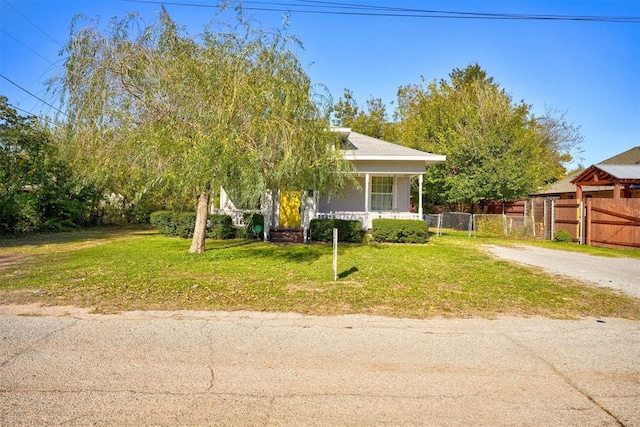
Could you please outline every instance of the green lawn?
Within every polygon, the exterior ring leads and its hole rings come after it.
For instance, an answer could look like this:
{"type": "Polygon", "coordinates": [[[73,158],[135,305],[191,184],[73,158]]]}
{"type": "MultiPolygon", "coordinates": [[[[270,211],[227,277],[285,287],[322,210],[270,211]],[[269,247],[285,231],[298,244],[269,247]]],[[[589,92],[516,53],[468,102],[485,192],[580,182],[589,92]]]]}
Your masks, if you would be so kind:
{"type": "MultiPolygon", "coordinates": [[[[339,248],[339,281],[333,282],[331,245],[320,244],[298,245],[280,245],[250,241],[208,241],[205,255],[188,254],[189,240],[162,237],[153,230],[135,228],[107,228],[6,240],[0,243],[0,304],[37,302],[47,304],[93,307],[98,312],[153,309],[242,310],[293,312],[323,315],[353,313],[418,318],[437,316],[465,317],[470,316],[494,317],[501,314],[566,318],[586,316],[604,316],[637,319],[640,315],[640,299],[623,296],[605,289],[591,287],[491,258],[482,248],[482,243],[513,244],[509,241],[490,239],[470,239],[455,233],[433,238],[426,245],[361,245],[341,244],[339,248]]],[[[554,243],[541,243],[552,247],[588,251],[594,249],[554,243]]],[[[611,250],[603,250],[609,254],[621,254],[611,250]]]]}

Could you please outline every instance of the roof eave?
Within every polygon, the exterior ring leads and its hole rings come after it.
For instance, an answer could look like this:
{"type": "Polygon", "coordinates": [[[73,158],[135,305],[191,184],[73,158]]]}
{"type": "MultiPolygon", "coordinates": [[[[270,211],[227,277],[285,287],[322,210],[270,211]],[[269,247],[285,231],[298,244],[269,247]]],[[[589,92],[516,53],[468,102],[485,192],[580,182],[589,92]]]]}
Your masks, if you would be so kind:
{"type": "Polygon", "coordinates": [[[446,156],[442,155],[424,156],[395,156],[373,155],[369,155],[359,156],[354,154],[350,154],[346,153],[348,154],[344,154],[344,159],[352,161],[421,161],[425,162],[429,164],[437,163],[446,161],[446,156]]]}

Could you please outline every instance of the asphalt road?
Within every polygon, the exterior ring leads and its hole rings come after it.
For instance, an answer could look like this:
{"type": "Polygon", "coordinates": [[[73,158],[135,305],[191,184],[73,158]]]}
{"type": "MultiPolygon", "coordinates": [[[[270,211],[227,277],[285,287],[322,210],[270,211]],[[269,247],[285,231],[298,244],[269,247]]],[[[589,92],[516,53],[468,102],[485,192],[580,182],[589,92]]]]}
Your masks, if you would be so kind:
{"type": "Polygon", "coordinates": [[[0,425],[227,425],[252,426],[306,425],[587,426],[640,426],[640,322],[617,319],[554,320],[545,318],[455,319],[412,320],[362,316],[317,317],[290,314],[199,312],[132,312],[119,315],[94,315],[78,309],[0,306],[0,425]]]}

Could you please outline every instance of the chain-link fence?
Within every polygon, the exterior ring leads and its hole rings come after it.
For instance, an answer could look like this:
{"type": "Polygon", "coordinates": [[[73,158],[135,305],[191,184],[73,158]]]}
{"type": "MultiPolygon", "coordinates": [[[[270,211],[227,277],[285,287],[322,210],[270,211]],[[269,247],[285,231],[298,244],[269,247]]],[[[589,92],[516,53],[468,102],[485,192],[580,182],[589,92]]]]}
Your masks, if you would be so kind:
{"type": "Polygon", "coordinates": [[[437,236],[441,236],[442,234],[441,229],[442,231],[442,214],[425,214],[424,219],[428,225],[430,230],[437,236]]]}
{"type": "Polygon", "coordinates": [[[462,231],[467,231],[470,238],[472,230],[473,224],[473,215],[469,213],[449,212],[445,212],[441,214],[442,216],[441,227],[444,228],[457,230],[462,231]]]}
{"type": "Polygon", "coordinates": [[[516,216],[510,216],[499,214],[475,214],[473,217],[473,236],[492,237],[532,238],[536,236],[535,223],[532,217],[516,216]]]}
{"type": "Polygon", "coordinates": [[[576,210],[581,211],[581,206],[574,200],[556,200],[551,198],[539,199],[541,198],[491,205],[488,210],[491,214],[474,214],[458,212],[446,212],[434,215],[425,215],[430,225],[434,224],[438,221],[437,235],[441,235],[441,229],[447,229],[467,231],[469,236],[496,237],[519,239],[554,239],[556,229],[565,229],[571,232],[574,241],[581,239],[582,224],[580,215],[576,220],[576,210]]]}

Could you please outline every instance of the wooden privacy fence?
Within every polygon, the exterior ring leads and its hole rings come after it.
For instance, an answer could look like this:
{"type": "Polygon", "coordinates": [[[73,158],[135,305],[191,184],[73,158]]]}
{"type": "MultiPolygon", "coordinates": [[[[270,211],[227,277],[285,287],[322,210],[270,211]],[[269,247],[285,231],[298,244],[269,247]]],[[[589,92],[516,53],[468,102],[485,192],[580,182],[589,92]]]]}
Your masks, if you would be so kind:
{"type": "Polygon", "coordinates": [[[586,203],[585,218],[585,239],[587,245],[617,248],[633,248],[640,249],[640,199],[613,199],[589,198],[586,203]]]}
{"type": "MultiPolygon", "coordinates": [[[[487,211],[491,214],[501,214],[507,222],[511,218],[522,218],[526,219],[527,228],[533,227],[532,231],[533,237],[551,240],[555,237],[556,231],[565,230],[571,235],[573,241],[588,245],[617,248],[631,248],[640,249],[640,199],[636,198],[631,199],[589,198],[582,202],[575,199],[552,199],[539,199],[523,200],[510,203],[491,205],[487,211]]],[[[510,236],[505,230],[504,236],[510,236]]]]}
{"type": "Polygon", "coordinates": [[[581,244],[624,249],[640,249],[640,198],[626,199],[587,198],[585,202],[573,199],[538,198],[507,203],[496,203],[488,206],[484,214],[450,213],[439,214],[440,219],[444,215],[454,218],[464,218],[464,228],[459,228],[449,220],[438,223],[445,228],[466,229],[468,224],[469,236],[483,235],[500,236],[515,238],[534,238],[552,240],[559,230],[566,230],[571,236],[573,241],[581,244]]]}
{"type": "Polygon", "coordinates": [[[580,202],[574,199],[561,199],[557,200],[551,200],[551,213],[549,220],[551,231],[548,239],[554,239],[556,231],[563,229],[570,233],[574,242],[581,242],[581,228],[582,217],[580,213],[581,211],[581,206],[580,202]]]}

